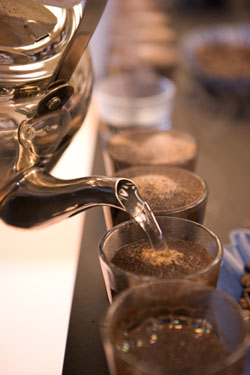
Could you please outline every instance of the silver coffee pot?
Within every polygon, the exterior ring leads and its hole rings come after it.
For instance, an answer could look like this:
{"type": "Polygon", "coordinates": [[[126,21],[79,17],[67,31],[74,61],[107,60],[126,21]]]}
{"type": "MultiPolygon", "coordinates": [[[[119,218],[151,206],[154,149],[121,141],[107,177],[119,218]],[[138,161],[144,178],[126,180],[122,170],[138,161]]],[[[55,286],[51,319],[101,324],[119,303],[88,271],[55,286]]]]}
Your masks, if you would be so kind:
{"type": "Polygon", "coordinates": [[[87,111],[91,93],[93,78],[87,45],[104,9],[106,0],[85,0],[69,9],[45,6],[32,0],[0,0],[0,148],[0,218],[9,225],[25,228],[30,228],[71,216],[87,208],[98,205],[110,205],[126,210],[124,202],[126,195],[125,187],[131,184],[128,180],[98,176],[89,177],[73,180],[63,180],[53,177],[50,172],[82,124],[87,111]]]}

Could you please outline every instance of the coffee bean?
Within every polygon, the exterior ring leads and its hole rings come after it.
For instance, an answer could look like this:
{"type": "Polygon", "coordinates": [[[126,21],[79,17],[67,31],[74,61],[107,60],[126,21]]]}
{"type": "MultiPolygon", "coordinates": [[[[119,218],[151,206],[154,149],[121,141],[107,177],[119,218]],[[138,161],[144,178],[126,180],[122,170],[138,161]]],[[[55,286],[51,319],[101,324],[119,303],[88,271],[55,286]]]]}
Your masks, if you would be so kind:
{"type": "Polygon", "coordinates": [[[211,76],[218,77],[222,77],[225,79],[249,79],[246,77],[250,77],[250,50],[248,45],[244,45],[239,43],[229,43],[217,42],[213,44],[209,43],[199,47],[196,52],[199,65],[203,68],[201,69],[211,76]]]}
{"type": "Polygon", "coordinates": [[[248,307],[247,301],[243,298],[241,297],[239,301],[240,306],[244,309],[247,309],[248,307]]]}
{"type": "Polygon", "coordinates": [[[245,287],[250,287],[250,272],[249,274],[245,274],[242,276],[240,281],[242,286],[245,287]]]}
{"type": "Polygon", "coordinates": [[[240,281],[242,286],[243,286],[243,291],[240,299],[239,300],[239,304],[244,311],[250,316],[250,263],[249,263],[245,265],[245,271],[246,273],[242,276],[240,281]]]}

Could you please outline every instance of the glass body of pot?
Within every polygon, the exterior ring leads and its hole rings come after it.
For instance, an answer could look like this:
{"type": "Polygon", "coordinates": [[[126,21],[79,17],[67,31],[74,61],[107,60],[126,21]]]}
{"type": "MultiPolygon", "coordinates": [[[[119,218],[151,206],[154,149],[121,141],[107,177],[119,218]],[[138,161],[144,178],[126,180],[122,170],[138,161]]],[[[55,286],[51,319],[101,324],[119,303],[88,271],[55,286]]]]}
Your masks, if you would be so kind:
{"type": "Polygon", "coordinates": [[[81,59],[74,73],[71,78],[70,83],[74,89],[74,93],[64,105],[63,107],[48,114],[36,117],[36,108],[43,95],[47,81],[46,77],[34,83],[20,86],[6,87],[2,82],[0,89],[0,201],[5,194],[9,184],[25,170],[36,165],[50,171],[63,153],[82,124],[87,112],[92,88],[93,78],[90,55],[87,49],[81,59]]]}

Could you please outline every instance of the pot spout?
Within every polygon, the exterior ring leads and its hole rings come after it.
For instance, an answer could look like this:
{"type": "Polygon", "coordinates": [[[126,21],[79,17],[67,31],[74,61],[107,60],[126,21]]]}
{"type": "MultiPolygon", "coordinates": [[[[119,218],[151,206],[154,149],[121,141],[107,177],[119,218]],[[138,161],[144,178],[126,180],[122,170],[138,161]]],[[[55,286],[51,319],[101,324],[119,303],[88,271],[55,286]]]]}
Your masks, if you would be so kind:
{"type": "Polygon", "coordinates": [[[91,207],[102,205],[107,205],[126,210],[126,189],[132,186],[134,191],[138,191],[132,181],[121,178],[113,178],[102,176],[94,176],[71,180],[62,180],[54,177],[43,170],[39,169],[34,169],[25,174],[19,181],[14,183],[10,191],[1,203],[0,210],[1,219],[8,224],[14,226],[24,228],[30,228],[53,223],[67,217],[70,217],[91,207]]]}

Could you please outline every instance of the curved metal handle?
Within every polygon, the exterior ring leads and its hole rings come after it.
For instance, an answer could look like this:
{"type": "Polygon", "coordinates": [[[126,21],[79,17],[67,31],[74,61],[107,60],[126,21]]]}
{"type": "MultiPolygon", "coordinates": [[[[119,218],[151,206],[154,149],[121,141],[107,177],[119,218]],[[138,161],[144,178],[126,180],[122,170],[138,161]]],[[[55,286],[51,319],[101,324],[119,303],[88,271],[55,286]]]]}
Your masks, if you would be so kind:
{"type": "Polygon", "coordinates": [[[104,10],[107,0],[83,0],[81,3],[83,13],[77,29],[63,52],[61,59],[51,78],[46,95],[38,102],[36,113],[34,117],[38,118],[62,107],[65,102],[69,99],[73,92],[73,87],[68,83],[78,64],[81,57],[86,49],[90,39],[95,30],[104,10]]]}
{"type": "Polygon", "coordinates": [[[90,39],[95,30],[100,19],[103,13],[107,0],[86,0],[82,1],[83,13],[81,21],[79,23],[78,28],[73,36],[71,40],[68,44],[64,52],[61,60],[52,78],[51,82],[62,80],[68,82],[89,42],[90,39]]]}

